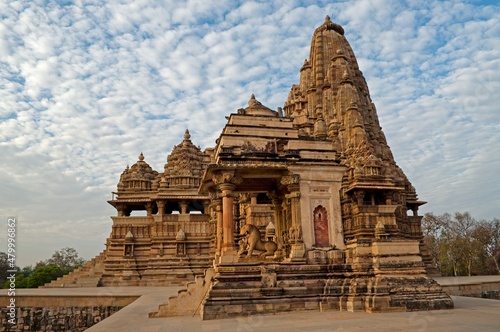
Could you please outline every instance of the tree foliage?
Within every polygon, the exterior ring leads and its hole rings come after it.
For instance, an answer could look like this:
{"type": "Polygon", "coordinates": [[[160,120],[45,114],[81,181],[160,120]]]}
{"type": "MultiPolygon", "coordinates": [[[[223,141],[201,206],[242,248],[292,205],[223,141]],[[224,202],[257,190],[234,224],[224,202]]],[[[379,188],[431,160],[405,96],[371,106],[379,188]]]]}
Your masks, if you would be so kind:
{"type": "MultiPolygon", "coordinates": [[[[33,269],[31,265],[23,268],[24,269],[18,269],[18,273],[16,276],[16,288],[35,288],[41,286],[66,274],[81,266],[85,263],[84,259],[79,257],[77,251],[72,248],[67,247],[57,251],[48,259],[37,263],[33,269]]],[[[3,288],[9,288],[10,282],[5,279],[2,279],[3,288]]],[[[3,264],[3,253],[0,253],[0,265],[3,264]]]]}
{"type": "Polygon", "coordinates": [[[35,268],[43,266],[55,266],[60,267],[64,271],[70,271],[81,266],[85,263],[85,259],[79,257],[77,252],[74,248],[66,247],[54,252],[52,257],[44,261],[38,262],[35,267],[35,268]]]}
{"type": "Polygon", "coordinates": [[[500,274],[499,264],[500,260],[500,220],[496,219],[492,221],[478,221],[471,216],[469,212],[460,213],[456,212],[453,216],[447,213],[440,215],[435,215],[431,213],[427,213],[424,217],[422,223],[422,229],[424,236],[424,240],[434,263],[444,276],[451,276],[496,274],[500,274]]]}
{"type": "Polygon", "coordinates": [[[8,261],[8,255],[4,252],[0,252],[0,280],[1,284],[5,283],[9,274],[7,271],[10,270],[9,264],[8,261]]]}

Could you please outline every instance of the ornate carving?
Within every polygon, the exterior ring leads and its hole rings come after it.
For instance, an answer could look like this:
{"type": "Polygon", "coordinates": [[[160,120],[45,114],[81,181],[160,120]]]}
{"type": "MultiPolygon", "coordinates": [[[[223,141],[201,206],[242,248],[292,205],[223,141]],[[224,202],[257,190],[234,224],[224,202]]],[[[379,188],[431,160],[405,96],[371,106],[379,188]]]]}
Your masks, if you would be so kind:
{"type": "Polygon", "coordinates": [[[191,136],[188,130],[186,130],[183,141],[178,145],[174,146],[172,152],[168,157],[165,166],[164,178],[165,186],[169,188],[196,188],[199,186],[203,172],[207,165],[204,161],[204,154],[199,147],[196,147],[190,140],[191,136]]]}
{"type": "Polygon", "coordinates": [[[244,237],[242,237],[238,242],[239,248],[238,252],[238,256],[241,257],[246,253],[248,252],[248,240],[246,236],[244,237]]]}
{"type": "Polygon", "coordinates": [[[129,190],[137,191],[144,190],[152,190],[152,185],[159,173],[155,171],[144,160],[144,156],[141,152],[136,163],[129,168],[127,165],[126,169],[121,173],[120,180],[118,186],[118,191],[129,190]]]}
{"type": "Polygon", "coordinates": [[[243,180],[242,178],[235,175],[235,171],[226,171],[216,174],[214,174],[213,179],[214,183],[220,187],[221,185],[228,184],[236,185],[241,184],[243,180]]]}
{"type": "Polygon", "coordinates": [[[286,186],[293,185],[298,185],[300,182],[300,176],[296,174],[292,174],[294,175],[283,176],[281,179],[281,184],[286,186]]]}
{"type": "Polygon", "coordinates": [[[256,226],[249,224],[247,224],[241,227],[240,235],[246,237],[246,241],[248,245],[247,250],[247,257],[251,257],[254,250],[263,251],[260,255],[261,258],[274,255],[274,254],[277,249],[277,244],[273,241],[262,241],[260,232],[256,226]]]}
{"type": "Polygon", "coordinates": [[[277,285],[277,275],[275,269],[271,267],[262,266],[261,269],[261,276],[262,288],[275,288],[277,285]]]}
{"type": "Polygon", "coordinates": [[[292,243],[301,242],[303,241],[302,234],[302,229],[300,225],[297,226],[289,228],[289,239],[292,243]]]}

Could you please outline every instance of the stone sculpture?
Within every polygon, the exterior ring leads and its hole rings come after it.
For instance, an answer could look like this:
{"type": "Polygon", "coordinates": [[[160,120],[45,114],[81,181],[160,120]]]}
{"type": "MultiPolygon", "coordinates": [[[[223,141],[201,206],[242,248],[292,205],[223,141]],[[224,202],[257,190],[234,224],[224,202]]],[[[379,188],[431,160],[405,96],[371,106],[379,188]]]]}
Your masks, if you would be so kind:
{"type": "Polygon", "coordinates": [[[245,236],[248,247],[247,250],[247,257],[251,257],[254,250],[265,251],[259,255],[262,258],[273,255],[277,249],[277,244],[273,241],[262,241],[260,232],[256,226],[249,224],[247,224],[241,227],[240,235],[245,236]]]}

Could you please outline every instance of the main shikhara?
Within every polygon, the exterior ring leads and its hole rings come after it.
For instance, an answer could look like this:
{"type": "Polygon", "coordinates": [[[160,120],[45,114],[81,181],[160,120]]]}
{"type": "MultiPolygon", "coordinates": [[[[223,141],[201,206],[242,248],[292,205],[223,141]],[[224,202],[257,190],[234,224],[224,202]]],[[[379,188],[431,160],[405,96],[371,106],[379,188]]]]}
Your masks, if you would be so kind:
{"type": "MultiPolygon", "coordinates": [[[[142,152],[136,163],[122,173],[113,199],[108,202],[117,209],[105,252],[93,262],[100,267],[96,281],[99,286],[128,285],[177,285],[192,281],[185,292],[161,307],[150,316],[180,315],[200,310],[204,320],[251,314],[301,310],[343,310],[358,311],[428,310],[453,307],[453,302],[427,274],[433,272],[422,240],[421,219],[417,212],[422,204],[409,180],[395,162],[379,123],[376,109],[370,97],[367,85],[342,27],[326,18],[325,22],[313,32],[309,57],[300,70],[300,82],[292,87],[283,108],[271,110],[251,95],[248,106],[231,114],[214,147],[203,151],[194,145],[187,130],[180,144],[174,147],[162,172],[155,171],[146,162],[142,152]],[[131,216],[137,210],[146,211],[144,216],[131,216]]],[[[78,283],[93,276],[81,275],[78,283]]]]}

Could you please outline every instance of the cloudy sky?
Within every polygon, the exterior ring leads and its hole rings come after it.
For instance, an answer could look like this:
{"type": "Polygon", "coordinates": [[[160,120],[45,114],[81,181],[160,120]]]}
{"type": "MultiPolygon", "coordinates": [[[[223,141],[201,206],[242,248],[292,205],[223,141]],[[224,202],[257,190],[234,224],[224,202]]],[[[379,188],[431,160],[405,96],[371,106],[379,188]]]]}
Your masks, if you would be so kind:
{"type": "Polygon", "coordinates": [[[291,85],[298,82],[300,67],[308,56],[311,36],[327,15],[343,26],[366,79],[384,131],[396,159],[415,187],[421,199],[429,202],[420,211],[439,213],[469,210],[476,219],[500,218],[500,7],[496,1],[393,1],[387,0],[331,1],[135,0],[58,0],[0,1],[0,214],[2,218],[0,251],[6,251],[5,237],[7,216],[18,217],[17,265],[25,266],[50,257],[54,251],[68,246],[73,247],[87,260],[101,252],[110,230],[113,208],[107,204],[125,166],[134,163],[141,151],[153,169],[161,171],[173,146],[181,141],[184,130],[189,127],[194,143],[204,148],[213,146],[227,115],[246,105],[251,93],[272,110],[283,105],[291,85]]]}

